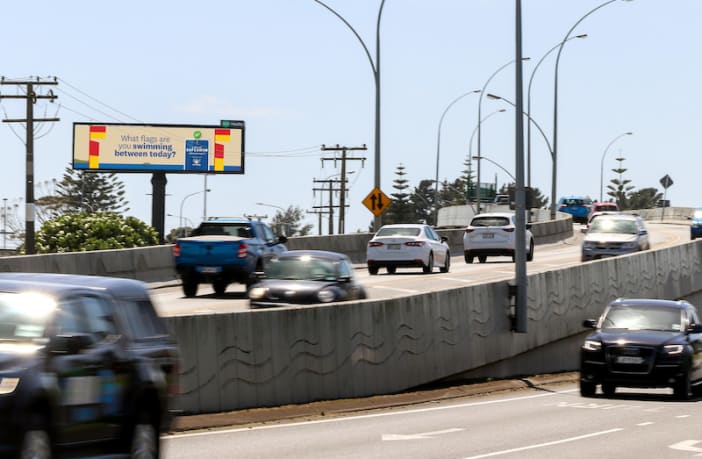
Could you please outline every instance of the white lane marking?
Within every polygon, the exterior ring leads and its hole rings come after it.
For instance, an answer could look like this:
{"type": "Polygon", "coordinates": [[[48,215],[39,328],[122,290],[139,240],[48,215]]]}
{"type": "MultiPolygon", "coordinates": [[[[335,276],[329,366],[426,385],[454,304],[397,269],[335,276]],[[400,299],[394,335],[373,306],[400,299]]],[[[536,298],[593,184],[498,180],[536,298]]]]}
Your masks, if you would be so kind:
{"type": "Polygon", "coordinates": [[[690,415],[689,415],[678,415],[675,417],[679,419],[686,418],[690,417],[690,415]]]}
{"type": "Polygon", "coordinates": [[[651,422],[643,422],[635,425],[640,426],[645,426],[652,425],[655,423],[651,422]]]}
{"type": "Polygon", "coordinates": [[[473,280],[461,278],[447,277],[439,277],[439,279],[463,283],[468,283],[473,282],[473,280]]]}
{"type": "Polygon", "coordinates": [[[265,430],[340,422],[412,414],[422,413],[496,404],[514,402],[576,392],[580,389],[568,389],[570,390],[542,393],[533,395],[503,399],[491,400],[479,402],[470,402],[461,404],[440,406],[399,411],[386,412],[354,416],[347,416],[336,418],[308,421],[249,427],[217,430],[201,432],[177,434],[162,436],[162,440],[168,440],[199,436],[216,435],[261,430],[265,430]]]}
{"type": "Polygon", "coordinates": [[[561,444],[569,442],[576,441],[593,437],[621,431],[625,429],[619,428],[615,428],[609,430],[592,433],[574,437],[566,438],[559,440],[532,445],[489,453],[481,455],[467,457],[466,459],[476,459],[514,453],[518,452],[561,444]]]}
{"type": "Polygon", "coordinates": [[[702,442],[699,440],[686,440],[668,446],[670,449],[695,452],[700,453],[695,456],[702,456],[702,448],[694,446],[696,444],[702,442]]]}
{"type": "Polygon", "coordinates": [[[415,434],[404,435],[398,434],[383,434],[381,438],[383,442],[384,441],[399,441],[406,440],[429,439],[433,439],[435,436],[440,435],[457,432],[463,431],[465,429],[457,428],[449,429],[438,431],[415,434]]]}

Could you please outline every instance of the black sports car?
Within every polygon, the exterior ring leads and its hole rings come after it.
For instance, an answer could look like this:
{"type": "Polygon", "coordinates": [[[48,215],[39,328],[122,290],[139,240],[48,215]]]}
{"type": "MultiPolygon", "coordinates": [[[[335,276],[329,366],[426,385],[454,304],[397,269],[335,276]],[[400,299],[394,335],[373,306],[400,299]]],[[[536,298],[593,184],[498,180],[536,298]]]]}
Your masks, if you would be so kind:
{"type": "Polygon", "coordinates": [[[692,390],[702,388],[702,328],[695,307],[686,301],[675,301],[655,299],[618,299],[608,305],[600,318],[585,320],[583,325],[596,330],[586,338],[580,353],[580,391],[583,396],[594,396],[598,383],[606,396],[614,395],[616,387],[672,387],[676,398],[688,399],[692,390]]]}
{"type": "Polygon", "coordinates": [[[248,291],[251,308],[278,306],[289,304],[313,304],[362,299],[367,297],[364,287],[356,282],[351,261],[346,255],[334,252],[310,250],[285,251],[267,263],[262,276],[248,291]]]}

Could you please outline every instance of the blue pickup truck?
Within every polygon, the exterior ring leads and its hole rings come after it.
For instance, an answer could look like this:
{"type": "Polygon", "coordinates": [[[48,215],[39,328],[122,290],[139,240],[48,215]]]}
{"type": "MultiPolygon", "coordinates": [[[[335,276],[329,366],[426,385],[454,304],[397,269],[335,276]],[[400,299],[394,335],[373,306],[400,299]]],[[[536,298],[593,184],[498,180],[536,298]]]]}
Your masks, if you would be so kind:
{"type": "Polygon", "coordinates": [[[213,217],[201,223],[190,236],[176,239],[173,249],[176,270],[182,282],[183,293],[187,297],[195,297],[199,283],[211,283],[216,296],[223,295],[229,283],[238,282],[249,286],[256,281],[256,272],[263,271],[264,262],[269,259],[286,250],[285,243],[288,239],[284,236],[276,236],[269,226],[262,222],[245,218],[219,218],[213,217]]]}

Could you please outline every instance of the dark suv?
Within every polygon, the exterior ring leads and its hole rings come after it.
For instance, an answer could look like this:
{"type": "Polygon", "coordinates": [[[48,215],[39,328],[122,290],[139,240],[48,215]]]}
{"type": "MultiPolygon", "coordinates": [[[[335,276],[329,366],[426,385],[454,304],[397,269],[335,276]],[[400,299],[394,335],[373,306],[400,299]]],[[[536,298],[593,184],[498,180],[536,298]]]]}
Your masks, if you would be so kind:
{"type": "Polygon", "coordinates": [[[48,458],[54,455],[85,453],[92,454],[129,454],[135,457],[159,457],[160,433],[170,428],[172,401],[177,392],[179,357],[175,342],[169,335],[165,322],[158,316],[151,302],[145,284],[137,280],[93,276],[21,273],[0,273],[0,454],[24,457],[48,458]]]}

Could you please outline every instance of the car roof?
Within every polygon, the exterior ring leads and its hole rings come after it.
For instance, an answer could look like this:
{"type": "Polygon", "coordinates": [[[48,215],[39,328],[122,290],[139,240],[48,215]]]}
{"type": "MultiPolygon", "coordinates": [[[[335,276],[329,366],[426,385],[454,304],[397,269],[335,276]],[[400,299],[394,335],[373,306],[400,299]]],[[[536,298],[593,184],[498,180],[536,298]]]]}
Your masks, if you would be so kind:
{"type": "Polygon", "coordinates": [[[480,217],[503,217],[512,218],[515,214],[512,212],[487,212],[489,213],[484,213],[478,214],[473,216],[473,219],[480,217]]]}
{"type": "Polygon", "coordinates": [[[113,296],[121,298],[141,298],[148,297],[146,285],[141,281],[133,279],[102,276],[79,275],[74,274],[40,273],[0,272],[0,291],[9,292],[15,292],[40,291],[56,295],[62,295],[80,289],[89,289],[105,291],[109,291],[113,296]]]}
{"type": "Polygon", "coordinates": [[[630,220],[641,220],[641,217],[637,215],[628,214],[617,212],[603,212],[602,215],[598,215],[598,219],[609,219],[630,220]]]}
{"type": "Polygon", "coordinates": [[[611,302],[609,306],[627,306],[634,305],[649,306],[664,307],[678,309],[685,309],[691,307],[691,303],[684,300],[671,300],[663,299],[641,298],[620,298],[611,302]]]}
{"type": "Polygon", "coordinates": [[[244,217],[210,217],[203,223],[250,223],[251,219],[244,217]]]}
{"type": "Polygon", "coordinates": [[[309,256],[315,258],[321,258],[333,260],[343,260],[348,259],[348,256],[342,253],[334,252],[330,251],[316,250],[290,250],[288,251],[284,251],[277,255],[278,258],[298,258],[304,256],[309,256]]]}
{"type": "Polygon", "coordinates": [[[424,224],[420,224],[409,223],[405,224],[392,224],[384,225],[380,228],[386,228],[403,227],[422,228],[429,225],[424,224]]]}

